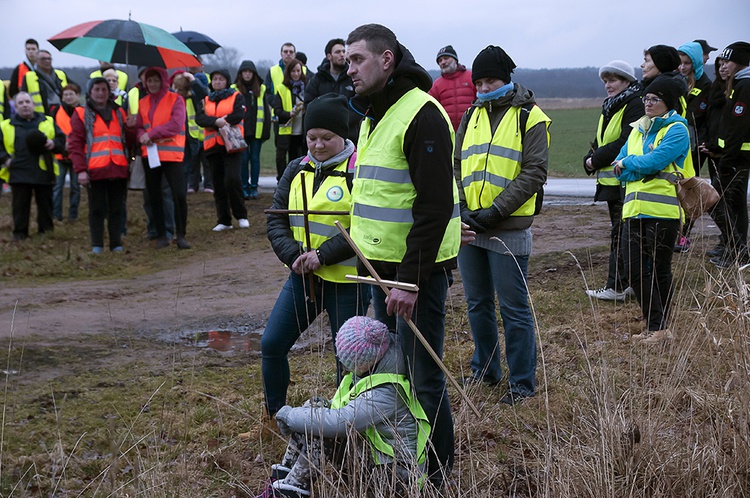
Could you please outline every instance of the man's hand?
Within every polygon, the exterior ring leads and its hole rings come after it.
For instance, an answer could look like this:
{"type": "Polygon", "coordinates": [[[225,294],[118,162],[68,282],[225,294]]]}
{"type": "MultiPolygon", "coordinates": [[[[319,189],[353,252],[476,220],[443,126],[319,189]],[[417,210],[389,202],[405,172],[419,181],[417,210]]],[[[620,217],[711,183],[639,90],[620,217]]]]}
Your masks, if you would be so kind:
{"type": "Polygon", "coordinates": [[[411,318],[417,298],[418,293],[399,289],[392,289],[388,298],[386,298],[387,310],[387,314],[390,316],[394,314],[407,318],[411,318]]]}
{"type": "Polygon", "coordinates": [[[89,183],[89,178],[88,173],[84,171],[85,172],[82,172],[78,173],[77,179],[79,184],[84,187],[88,185],[89,183]]]}
{"type": "Polygon", "coordinates": [[[476,232],[472,230],[467,223],[461,222],[461,247],[462,247],[472,242],[476,239],[476,232]]]}

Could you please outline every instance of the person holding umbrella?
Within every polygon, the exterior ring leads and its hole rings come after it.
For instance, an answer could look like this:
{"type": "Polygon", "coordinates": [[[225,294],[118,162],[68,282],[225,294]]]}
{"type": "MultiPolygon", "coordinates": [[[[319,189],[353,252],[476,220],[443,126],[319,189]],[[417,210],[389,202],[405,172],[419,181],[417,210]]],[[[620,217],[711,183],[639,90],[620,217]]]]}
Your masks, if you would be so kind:
{"type": "Polygon", "coordinates": [[[174,210],[176,237],[176,244],[179,249],[190,249],[190,244],[186,241],[187,204],[185,180],[182,164],[186,139],[186,112],[184,100],[176,93],[170,91],[167,73],[164,68],[152,67],[145,71],[147,95],[140,100],[136,125],[137,142],[141,145],[148,194],[157,235],[157,249],[168,247],[171,241],[166,236],[166,231],[161,188],[162,177],[167,179],[174,202],[174,210]],[[154,164],[156,158],[153,151],[149,156],[149,148],[155,146],[159,164],[154,164]]]}

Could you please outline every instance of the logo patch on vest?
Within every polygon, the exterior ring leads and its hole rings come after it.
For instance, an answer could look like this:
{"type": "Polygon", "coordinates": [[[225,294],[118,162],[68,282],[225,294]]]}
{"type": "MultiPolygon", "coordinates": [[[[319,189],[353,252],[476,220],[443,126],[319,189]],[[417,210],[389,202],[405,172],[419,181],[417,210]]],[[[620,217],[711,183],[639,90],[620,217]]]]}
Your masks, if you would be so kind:
{"type": "Polygon", "coordinates": [[[333,202],[337,202],[342,199],[344,194],[343,189],[339,186],[333,186],[327,191],[326,195],[327,199],[333,202]]]}
{"type": "Polygon", "coordinates": [[[379,237],[375,236],[365,235],[364,237],[366,242],[372,245],[378,245],[381,243],[381,239],[379,237]]]}
{"type": "Polygon", "coordinates": [[[738,102],[735,106],[733,112],[735,116],[740,116],[744,115],[746,108],[746,104],[743,102],[738,102]]]}

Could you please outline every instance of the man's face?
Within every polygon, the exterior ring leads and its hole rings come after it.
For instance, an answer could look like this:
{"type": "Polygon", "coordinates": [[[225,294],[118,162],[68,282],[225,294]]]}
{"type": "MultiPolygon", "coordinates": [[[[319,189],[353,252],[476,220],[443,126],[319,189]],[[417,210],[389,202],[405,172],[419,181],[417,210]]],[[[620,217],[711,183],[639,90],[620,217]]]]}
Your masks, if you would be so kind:
{"type": "Polygon", "coordinates": [[[79,100],[79,95],[74,91],[70,89],[65,89],[62,93],[62,101],[66,104],[73,106],[78,104],[79,100]]]}
{"type": "Polygon", "coordinates": [[[437,61],[441,71],[441,74],[450,74],[456,71],[458,66],[457,60],[450,56],[445,55],[438,58],[437,61]]]}
{"type": "Polygon", "coordinates": [[[103,82],[100,82],[93,85],[90,91],[90,96],[92,101],[98,106],[102,106],[106,105],[108,99],[110,94],[110,90],[109,85],[103,82]]]}
{"type": "Polygon", "coordinates": [[[36,58],[38,53],[38,46],[30,43],[25,45],[25,51],[27,59],[31,62],[34,63],[36,62],[36,58]]]}
{"type": "Polygon", "coordinates": [[[19,93],[16,97],[15,103],[16,113],[21,117],[25,119],[32,119],[34,112],[34,104],[32,99],[30,95],[25,93],[19,93]]]}
{"type": "Polygon", "coordinates": [[[153,74],[146,77],[146,87],[149,93],[155,94],[159,92],[161,89],[162,84],[161,79],[159,76],[153,74]]]}
{"type": "Polygon", "coordinates": [[[285,65],[292,61],[296,55],[296,48],[292,45],[284,45],[281,50],[281,56],[282,60],[285,65]]]}
{"type": "Polygon", "coordinates": [[[382,89],[385,85],[390,74],[388,70],[393,62],[391,53],[387,51],[382,54],[375,54],[370,51],[367,46],[366,41],[360,40],[349,45],[347,56],[349,67],[347,74],[351,77],[355,91],[359,95],[369,95],[382,89]]]}
{"type": "Polygon", "coordinates": [[[346,58],[346,54],[344,45],[337,44],[332,47],[331,53],[326,55],[326,57],[330,62],[332,67],[339,70],[345,68],[346,58]]]}
{"type": "Polygon", "coordinates": [[[52,59],[50,54],[46,52],[42,52],[37,54],[36,64],[42,71],[48,72],[52,70],[52,59]]]}

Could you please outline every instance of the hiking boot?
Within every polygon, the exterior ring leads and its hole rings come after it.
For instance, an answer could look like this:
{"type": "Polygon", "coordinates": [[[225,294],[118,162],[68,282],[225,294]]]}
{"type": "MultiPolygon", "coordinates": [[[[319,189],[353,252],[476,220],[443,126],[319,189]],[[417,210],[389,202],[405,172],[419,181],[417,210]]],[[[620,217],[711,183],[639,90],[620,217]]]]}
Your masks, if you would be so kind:
{"type": "Polygon", "coordinates": [[[500,400],[500,403],[506,404],[512,406],[520,403],[531,397],[517,392],[508,391],[500,400]]]}
{"type": "Polygon", "coordinates": [[[249,228],[250,226],[248,219],[244,218],[238,220],[238,224],[239,228],[249,228]]]}
{"type": "Polygon", "coordinates": [[[169,238],[165,236],[159,238],[156,243],[156,247],[157,249],[161,249],[169,247],[171,242],[170,238],[169,238]]]}
{"type": "Polygon", "coordinates": [[[684,236],[681,236],[677,242],[674,247],[674,252],[679,253],[683,253],[688,252],[692,244],[691,239],[684,236]]]}
{"type": "Polygon", "coordinates": [[[182,250],[191,248],[190,244],[187,241],[184,236],[178,236],[175,241],[176,244],[178,248],[182,250]]]}
{"type": "Polygon", "coordinates": [[[628,295],[626,291],[619,292],[612,288],[604,287],[599,289],[593,290],[586,290],[586,294],[591,297],[604,301],[619,301],[617,302],[625,301],[628,295]]]}
{"type": "Polygon", "coordinates": [[[233,229],[233,226],[231,225],[226,225],[219,223],[213,229],[213,231],[218,232],[233,229]]]}
{"type": "Polygon", "coordinates": [[[661,330],[644,332],[645,336],[639,343],[649,345],[660,343],[664,341],[671,341],[675,338],[672,333],[669,329],[663,329],[661,330]]]}

